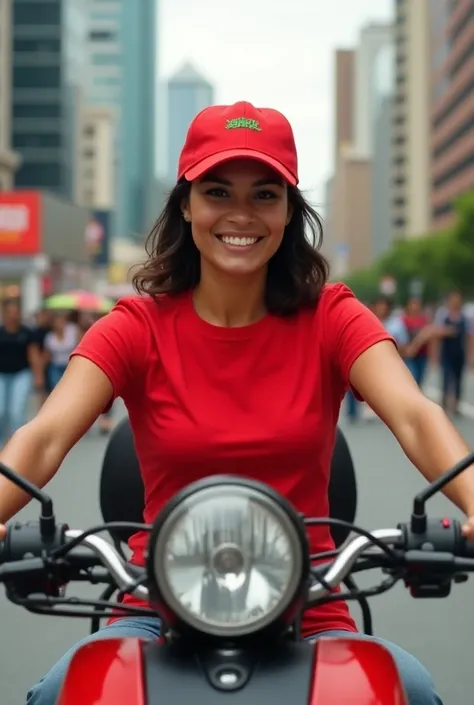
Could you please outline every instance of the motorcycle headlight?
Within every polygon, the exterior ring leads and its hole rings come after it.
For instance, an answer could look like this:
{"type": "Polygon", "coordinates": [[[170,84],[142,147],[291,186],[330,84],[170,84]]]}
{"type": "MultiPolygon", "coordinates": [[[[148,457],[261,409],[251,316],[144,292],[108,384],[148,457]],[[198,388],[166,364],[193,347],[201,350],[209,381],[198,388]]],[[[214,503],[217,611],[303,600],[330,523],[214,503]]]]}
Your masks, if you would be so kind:
{"type": "Polygon", "coordinates": [[[232,481],[215,479],[196,483],[175,499],[159,518],[150,539],[148,565],[150,576],[158,591],[159,599],[183,622],[201,632],[216,636],[241,636],[261,630],[279,618],[300,592],[307,573],[308,552],[305,534],[298,516],[289,503],[264,485],[239,479],[232,481]]]}

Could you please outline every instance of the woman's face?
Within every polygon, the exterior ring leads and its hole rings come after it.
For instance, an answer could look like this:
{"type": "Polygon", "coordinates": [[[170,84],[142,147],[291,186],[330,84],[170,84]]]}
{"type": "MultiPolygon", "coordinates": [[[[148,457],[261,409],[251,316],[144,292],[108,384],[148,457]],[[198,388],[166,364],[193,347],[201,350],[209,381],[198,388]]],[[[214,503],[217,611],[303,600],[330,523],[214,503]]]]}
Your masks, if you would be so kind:
{"type": "Polygon", "coordinates": [[[286,226],[291,218],[291,207],[289,203],[286,183],[271,169],[253,160],[236,160],[223,164],[192,183],[189,201],[183,204],[183,214],[186,220],[191,223],[193,239],[201,255],[201,263],[231,275],[248,275],[264,269],[281,244],[286,226]]]}
{"type": "Polygon", "coordinates": [[[420,299],[414,298],[408,301],[406,309],[408,314],[412,316],[417,316],[422,314],[422,305],[420,299]]]}
{"type": "Polygon", "coordinates": [[[4,305],[3,312],[4,324],[11,326],[19,326],[21,322],[21,310],[19,305],[15,302],[9,302],[4,305]]]}
{"type": "Polygon", "coordinates": [[[59,332],[63,332],[67,324],[67,316],[64,314],[56,314],[53,319],[53,327],[55,331],[59,332]]]}

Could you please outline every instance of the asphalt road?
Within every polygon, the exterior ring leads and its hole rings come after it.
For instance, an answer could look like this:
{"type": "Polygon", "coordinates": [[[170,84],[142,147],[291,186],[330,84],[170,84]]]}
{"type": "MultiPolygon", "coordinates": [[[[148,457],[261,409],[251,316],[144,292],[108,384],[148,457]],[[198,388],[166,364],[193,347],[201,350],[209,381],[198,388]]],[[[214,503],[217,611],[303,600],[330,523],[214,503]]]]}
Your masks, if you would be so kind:
{"type": "MultiPolygon", "coordinates": [[[[472,655],[474,624],[472,604],[474,585],[473,581],[455,587],[450,599],[431,601],[414,601],[400,585],[390,593],[372,600],[376,634],[397,642],[418,656],[433,673],[446,705],[465,705],[472,701],[473,684],[472,655]]],[[[358,523],[369,529],[391,526],[408,518],[411,505],[410,499],[424,482],[405,458],[388,431],[377,421],[367,421],[345,430],[355,459],[359,483],[359,498],[358,523]]],[[[3,642],[0,663],[0,705],[24,705],[26,691],[70,645],[86,634],[89,626],[87,621],[33,616],[10,604],[1,596],[0,601],[0,623],[3,642]]],[[[50,485],[58,517],[77,529],[92,526],[99,518],[98,487],[99,469],[106,442],[93,431],[69,454],[60,473],[50,485]]],[[[456,514],[443,497],[431,501],[430,512],[451,515],[456,514]]],[[[458,421],[459,428],[470,444],[474,447],[474,426],[470,418],[458,421]]],[[[37,509],[32,504],[22,513],[24,518],[36,517],[37,509]]],[[[353,612],[358,620],[358,609],[354,607],[353,612]]]]}

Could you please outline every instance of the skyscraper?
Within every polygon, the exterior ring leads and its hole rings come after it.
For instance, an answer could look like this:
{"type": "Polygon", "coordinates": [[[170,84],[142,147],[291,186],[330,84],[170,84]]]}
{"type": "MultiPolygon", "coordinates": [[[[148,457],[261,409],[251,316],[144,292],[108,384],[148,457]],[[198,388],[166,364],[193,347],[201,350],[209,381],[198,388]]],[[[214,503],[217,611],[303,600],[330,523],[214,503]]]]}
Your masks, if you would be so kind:
{"type": "Polygon", "coordinates": [[[15,184],[20,187],[29,187],[46,189],[71,199],[74,194],[75,160],[78,130],[79,109],[85,72],[86,9],[85,0],[63,0],[55,2],[32,3],[21,0],[13,0],[12,13],[13,43],[12,102],[12,145],[21,155],[22,163],[15,177],[15,184]]]}
{"type": "Polygon", "coordinates": [[[11,122],[11,61],[12,57],[11,24],[11,0],[0,0],[0,191],[7,190],[11,188],[15,171],[19,164],[19,155],[11,151],[11,136],[10,132],[11,122]]]}
{"type": "Polygon", "coordinates": [[[395,44],[396,48],[395,65],[396,79],[393,118],[392,164],[392,227],[394,237],[407,237],[425,235],[431,226],[430,203],[430,118],[431,108],[430,85],[431,70],[430,63],[430,0],[398,0],[395,4],[395,44]]]}
{"type": "Polygon", "coordinates": [[[355,56],[354,124],[354,146],[360,155],[366,157],[373,155],[373,125],[377,96],[377,84],[375,77],[377,58],[381,50],[392,45],[393,35],[392,25],[372,23],[362,28],[358,45],[355,56]]]}
{"type": "Polygon", "coordinates": [[[132,1],[128,0],[88,0],[89,31],[88,36],[89,69],[86,101],[96,106],[102,105],[114,108],[116,119],[115,162],[116,184],[116,212],[115,233],[121,237],[141,237],[146,226],[150,185],[155,180],[155,152],[156,114],[155,106],[157,85],[156,76],[157,36],[157,0],[132,1]]]}
{"type": "Polygon", "coordinates": [[[395,54],[395,45],[391,42],[381,48],[375,57],[374,63],[373,84],[372,161],[371,199],[373,256],[377,257],[384,253],[393,243],[391,219],[392,200],[391,179],[393,104],[395,80],[394,68],[395,54]]]}
{"type": "Polygon", "coordinates": [[[468,190],[474,190],[474,0],[461,0],[449,3],[445,0],[436,0],[432,5],[432,40],[433,44],[432,61],[433,74],[432,91],[433,104],[432,119],[432,188],[431,203],[434,225],[439,228],[449,226],[454,220],[453,201],[468,190]]]}
{"type": "Polygon", "coordinates": [[[168,140],[168,157],[167,170],[168,178],[171,182],[175,181],[179,157],[190,122],[200,111],[214,103],[214,90],[213,85],[200,75],[191,63],[186,63],[178,72],[171,77],[168,83],[168,122],[167,128],[168,140]]]}

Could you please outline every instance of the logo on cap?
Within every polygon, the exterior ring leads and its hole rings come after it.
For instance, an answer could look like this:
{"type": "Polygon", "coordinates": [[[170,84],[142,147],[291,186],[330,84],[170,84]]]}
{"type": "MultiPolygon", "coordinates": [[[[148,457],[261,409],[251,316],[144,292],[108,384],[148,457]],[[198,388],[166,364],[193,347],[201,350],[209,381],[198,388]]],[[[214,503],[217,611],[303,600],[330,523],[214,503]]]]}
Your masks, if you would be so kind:
{"type": "Polygon", "coordinates": [[[242,117],[228,120],[227,121],[225,129],[229,130],[232,129],[248,129],[259,132],[262,131],[259,121],[242,117]]]}

